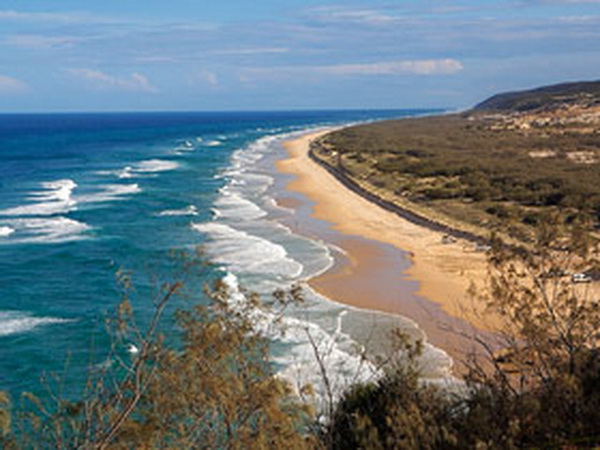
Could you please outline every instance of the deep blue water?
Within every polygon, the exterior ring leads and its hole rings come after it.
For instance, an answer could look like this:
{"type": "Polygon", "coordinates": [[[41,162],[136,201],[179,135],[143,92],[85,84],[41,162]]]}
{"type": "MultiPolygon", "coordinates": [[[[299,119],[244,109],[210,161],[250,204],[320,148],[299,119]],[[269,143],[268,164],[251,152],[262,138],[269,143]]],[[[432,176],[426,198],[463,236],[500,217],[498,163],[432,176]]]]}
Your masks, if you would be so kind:
{"type": "MultiPolygon", "coordinates": [[[[191,301],[203,301],[201,283],[222,275],[224,268],[248,283],[265,283],[264,290],[275,286],[273,280],[283,283],[322,269],[330,260],[327,250],[305,240],[268,230],[276,225],[269,218],[264,193],[270,182],[268,173],[248,173],[249,168],[267,153],[280,152],[279,137],[310,128],[410,115],[418,111],[331,111],[323,112],[63,114],[33,115],[0,115],[0,388],[14,395],[25,390],[40,392],[38,381],[41,373],[61,373],[68,360],[69,386],[74,393],[85,377],[85,369],[106,352],[107,341],[104,329],[105,314],[119,302],[120,294],[116,281],[117,270],[126,269],[133,274],[132,304],[142,324],[151,315],[157,286],[173,272],[167,256],[171,249],[192,249],[205,242],[215,263],[202,277],[191,279],[191,301]],[[256,254],[262,263],[249,262],[256,254]]],[[[174,301],[170,310],[182,306],[182,301],[174,301]]]]}

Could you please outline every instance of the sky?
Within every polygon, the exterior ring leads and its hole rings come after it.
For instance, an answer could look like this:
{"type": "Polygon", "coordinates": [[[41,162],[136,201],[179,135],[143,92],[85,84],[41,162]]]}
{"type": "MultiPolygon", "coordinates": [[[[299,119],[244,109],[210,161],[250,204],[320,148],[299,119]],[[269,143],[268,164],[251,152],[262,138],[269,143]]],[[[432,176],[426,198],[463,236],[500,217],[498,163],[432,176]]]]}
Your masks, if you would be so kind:
{"type": "Polygon", "coordinates": [[[570,81],[600,79],[600,0],[420,0],[339,0],[139,0],[113,1],[65,0],[1,0],[0,5],[0,112],[147,111],[190,111],[409,108],[467,108],[496,93],[570,81]]]}

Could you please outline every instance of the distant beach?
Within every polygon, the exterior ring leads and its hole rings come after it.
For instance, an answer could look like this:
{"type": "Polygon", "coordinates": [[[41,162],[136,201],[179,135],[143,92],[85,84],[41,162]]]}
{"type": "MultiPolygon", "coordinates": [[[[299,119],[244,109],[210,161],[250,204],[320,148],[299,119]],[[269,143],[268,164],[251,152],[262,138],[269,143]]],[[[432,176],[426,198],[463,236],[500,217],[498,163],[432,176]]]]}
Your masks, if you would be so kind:
{"type": "Polygon", "coordinates": [[[341,248],[345,256],[330,270],[308,282],[317,291],[336,301],[358,307],[403,315],[415,321],[426,333],[431,343],[449,352],[456,360],[472,350],[470,341],[458,335],[471,333],[476,329],[493,329],[495,324],[483,315],[483,306],[468,294],[470,287],[481,288],[486,275],[485,253],[473,251],[473,244],[462,240],[444,243],[442,233],[414,224],[368,201],[345,187],[323,168],[308,157],[309,143],[331,130],[301,136],[283,143],[289,155],[276,163],[277,169],[296,178],[287,185],[287,190],[303,194],[314,202],[312,216],[327,222],[344,237],[331,243],[341,248]],[[410,261],[409,268],[401,267],[392,249],[409,253],[410,261]],[[416,293],[408,293],[407,279],[417,281],[416,293]]]}

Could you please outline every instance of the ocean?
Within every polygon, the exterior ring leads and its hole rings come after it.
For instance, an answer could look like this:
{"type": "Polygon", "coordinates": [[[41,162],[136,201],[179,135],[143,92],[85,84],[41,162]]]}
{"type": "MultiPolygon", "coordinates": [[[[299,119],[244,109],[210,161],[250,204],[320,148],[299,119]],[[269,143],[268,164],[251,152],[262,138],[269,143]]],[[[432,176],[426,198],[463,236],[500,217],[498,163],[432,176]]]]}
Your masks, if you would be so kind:
{"type": "MultiPolygon", "coordinates": [[[[210,265],[190,283],[189,297],[172,302],[162,326],[168,337],[174,309],[208,301],[200,286],[222,277],[232,290],[232,301],[245,295],[240,286],[268,298],[274,290],[300,283],[332,267],[334,248],[291,227],[293,211],[276,203],[283,185],[273,161],[284,156],[282,140],[319,128],[428,113],[416,110],[356,111],[205,113],[48,114],[0,115],[0,390],[6,390],[15,398],[24,390],[47,396],[39,378],[65,379],[63,394],[75,396],[82,390],[88,368],[103,358],[110,344],[105,331],[106,316],[120,301],[122,292],[115,278],[124,271],[132,276],[131,301],[137,318],[142,325],[153,313],[160,283],[171,278],[175,264],[168,258],[171,250],[191,251],[202,245],[210,265]]],[[[360,349],[377,344],[365,329],[386,329],[399,323],[414,336],[419,336],[418,326],[407,319],[357,310],[332,302],[305,287],[306,305],[286,311],[281,329],[266,326],[272,317],[258,312],[256,320],[273,341],[273,359],[279,372],[295,383],[318,382],[318,371],[309,337],[317,343],[340,390],[349,381],[374,376],[378,369],[362,359],[360,349]]],[[[433,378],[448,373],[448,356],[431,346],[426,354],[433,378]]]]}

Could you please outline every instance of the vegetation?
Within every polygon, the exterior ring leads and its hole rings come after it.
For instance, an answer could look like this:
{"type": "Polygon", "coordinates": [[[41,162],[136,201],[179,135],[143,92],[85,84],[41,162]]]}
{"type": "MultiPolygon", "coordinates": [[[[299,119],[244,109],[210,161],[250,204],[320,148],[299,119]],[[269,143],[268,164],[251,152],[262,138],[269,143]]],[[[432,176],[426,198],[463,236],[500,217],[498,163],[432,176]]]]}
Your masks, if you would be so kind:
{"type": "MultiPolygon", "coordinates": [[[[574,284],[563,273],[598,269],[597,243],[587,237],[584,226],[572,227],[568,239],[557,227],[545,225],[539,229],[534,252],[495,246],[490,254],[490,290],[480,293],[491,311],[506,319],[504,328],[498,330],[499,342],[479,341],[490,358],[471,360],[465,381],[450,387],[421,380],[414,362],[421,345],[402,340],[401,351],[385,368],[385,374],[375,382],[351,385],[324,420],[317,420],[310,406],[302,402],[285,381],[276,376],[269,357],[269,342],[254,329],[251,319],[254,308],[266,308],[255,295],[247,295],[247,302],[232,302],[226,285],[220,282],[208,293],[213,302],[207,307],[199,306],[176,314],[183,341],[177,349],[165,344],[155,329],[165,302],[182,290],[181,282],[165,284],[155,319],[143,334],[133,325],[130,305],[125,299],[111,323],[116,342],[137,342],[140,352],[130,361],[112,354],[113,367],[91,378],[86,396],[72,401],[56,397],[50,404],[25,393],[26,407],[13,410],[6,395],[0,395],[0,447],[9,449],[40,448],[300,448],[496,449],[592,447],[600,443],[600,306],[588,284],[574,284]]],[[[302,299],[299,291],[276,294],[273,306],[302,299]]]]}
{"type": "Polygon", "coordinates": [[[489,309],[505,319],[505,325],[499,332],[500,346],[480,341],[490,359],[471,361],[463,390],[446,390],[420,382],[409,366],[392,367],[386,376],[374,383],[353,386],[338,404],[330,437],[333,448],[472,449],[565,448],[596,448],[600,443],[600,366],[600,304],[587,286],[576,285],[553,269],[584,270],[597,265],[596,252],[592,253],[580,230],[574,230],[570,240],[559,237],[554,227],[542,227],[534,253],[495,247],[490,258],[491,279],[489,292],[483,294],[489,309]]]}
{"type": "Polygon", "coordinates": [[[381,122],[342,129],[327,135],[313,146],[313,154],[317,159],[350,179],[364,189],[401,207],[481,236],[487,235],[489,229],[495,229],[521,241],[532,241],[536,225],[559,210],[567,222],[584,215],[597,225],[600,220],[600,92],[600,83],[590,83],[587,90],[579,90],[576,96],[572,86],[507,95],[513,102],[488,100],[478,109],[466,113],[381,122]],[[526,113],[512,113],[515,101],[531,102],[534,96],[539,107],[526,113]],[[484,105],[509,108],[495,114],[486,113],[484,105]],[[566,92],[580,100],[572,105],[566,92]]]}
{"type": "MultiPolygon", "coordinates": [[[[43,401],[27,393],[23,394],[22,405],[14,414],[6,394],[0,395],[0,449],[22,449],[189,448],[222,448],[237,449],[260,448],[308,448],[312,438],[305,430],[312,411],[293,394],[288,383],[275,376],[269,357],[269,341],[252,327],[251,310],[263,307],[256,296],[249,295],[247,302],[231,303],[229,288],[221,282],[207,292],[212,304],[208,306],[199,306],[177,313],[176,321],[181,331],[181,345],[167,345],[156,329],[164,307],[175,296],[183,293],[183,282],[179,280],[162,286],[155,316],[144,333],[135,324],[129,299],[125,298],[109,323],[115,347],[107,358],[103,371],[91,374],[85,394],[80,399],[66,399],[51,391],[48,399],[43,401]],[[130,356],[117,351],[127,343],[135,343],[138,352],[130,356]]],[[[292,301],[293,291],[290,295],[278,294],[277,299],[284,302],[292,301]]]]}
{"type": "Polygon", "coordinates": [[[575,82],[558,84],[525,91],[500,94],[494,96],[475,106],[475,110],[514,111],[522,111],[533,110],[539,108],[552,108],[578,102],[583,98],[590,98],[596,101],[600,98],[600,81],[595,81],[591,82],[575,82]]]}

